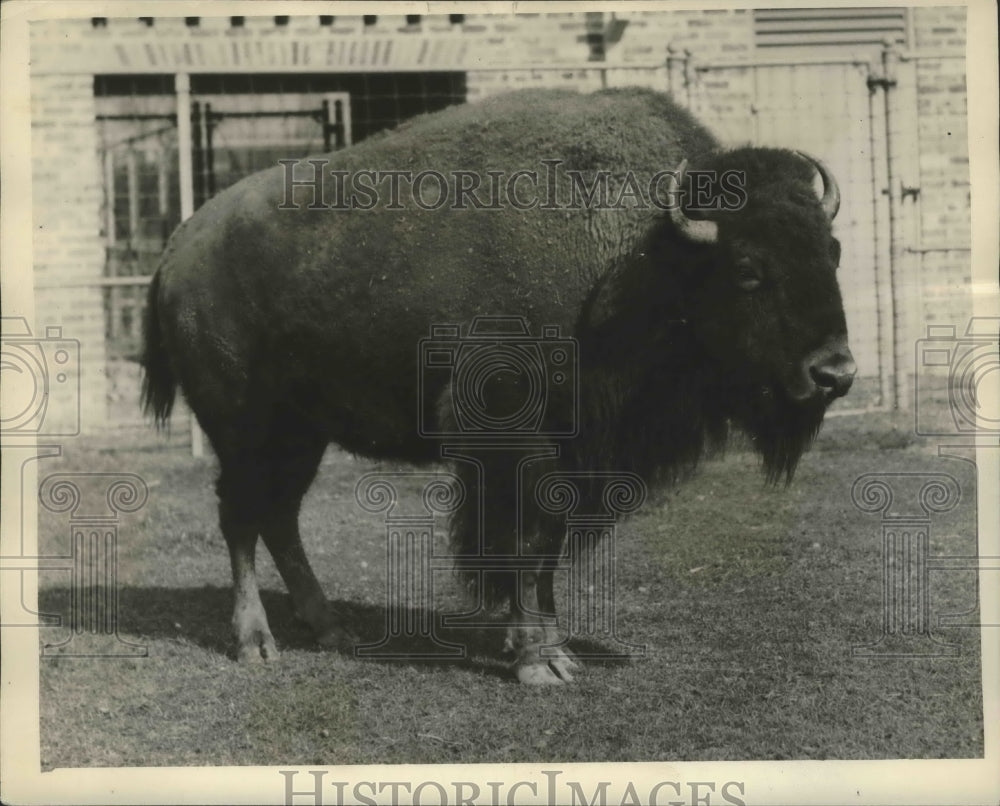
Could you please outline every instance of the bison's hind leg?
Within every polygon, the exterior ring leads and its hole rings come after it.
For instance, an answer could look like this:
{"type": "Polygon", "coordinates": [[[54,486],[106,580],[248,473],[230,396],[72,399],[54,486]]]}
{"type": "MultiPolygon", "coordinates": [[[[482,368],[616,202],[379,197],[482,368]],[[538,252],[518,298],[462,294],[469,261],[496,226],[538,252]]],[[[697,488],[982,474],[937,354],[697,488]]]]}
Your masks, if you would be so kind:
{"type": "Polygon", "coordinates": [[[297,614],[310,626],[323,646],[339,645],[345,637],[334,622],[325,595],[312,570],[301,542],[298,519],[302,498],[314,478],[327,443],[322,432],[276,409],[270,418],[238,428],[231,423],[206,429],[217,453],[221,468],[217,487],[221,528],[230,552],[235,594],[233,626],[240,661],[273,660],[278,654],[259,595],[255,572],[255,553],[258,536],[262,537],[290,594],[297,614]]]}
{"type": "Polygon", "coordinates": [[[262,537],[291,596],[297,615],[309,625],[321,646],[329,648],[348,648],[357,638],[338,624],[309,562],[302,544],[298,521],[302,499],[314,479],[327,443],[325,436],[319,430],[290,418],[281,418],[269,436],[264,453],[271,474],[268,495],[268,514],[262,521],[262,537]]]}
{"type": "Polygon", "coordinates": [[[259,594],[255,569],[256,544],[264,511],[262,506],[265,483],[260,466],[244,465],[220,456],[222,468],[217,484],[220,526],[229,549],[234,587],[234,605],[232,624],[237,644],[237,655],[240,661],[247,662],[277,659],[278,653],[259,594]]]}

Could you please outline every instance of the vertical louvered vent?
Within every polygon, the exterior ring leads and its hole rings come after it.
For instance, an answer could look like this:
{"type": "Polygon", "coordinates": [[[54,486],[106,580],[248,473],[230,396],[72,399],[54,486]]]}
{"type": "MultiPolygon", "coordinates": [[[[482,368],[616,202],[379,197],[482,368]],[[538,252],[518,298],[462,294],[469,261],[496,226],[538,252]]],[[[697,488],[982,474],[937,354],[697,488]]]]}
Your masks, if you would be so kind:
{"type": "Polygon", "coordinates": [[[851,8],[810,8],[756,9],[754,13],[755,41],[759,49],[801,48],[822,46],[863,47],[878,45],[887,39],[905,44],[907,36],[906,8],[855,7],[851,8]]]}

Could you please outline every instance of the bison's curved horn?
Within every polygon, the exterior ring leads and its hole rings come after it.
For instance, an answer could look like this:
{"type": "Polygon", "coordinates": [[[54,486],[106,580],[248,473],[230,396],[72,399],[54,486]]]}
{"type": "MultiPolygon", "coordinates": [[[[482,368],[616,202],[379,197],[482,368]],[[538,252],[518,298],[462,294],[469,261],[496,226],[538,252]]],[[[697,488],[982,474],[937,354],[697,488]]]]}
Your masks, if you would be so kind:
{"type": "Polygon", "coordinates": [[[680,164],[676,171],[670,178],[669,190],[670,198],[677,203],[670,208],[671,221],[681,235],[690,241],[697,243],[708,244],[718,242],[718,225],[714,222],[707,220],[692,220],[684,214],[680,201],[680,191],[682,187],[687,165],[686,158],[680,164]]]}
{"type": "Polygon", "coordinates": [[[839,210],[841,198],[838,184],[826,165],[821,161],[801,151],[794,152],[813,165],[822,179],[824,188],[821,206],[830,221],[835,218],[839,210]]]}

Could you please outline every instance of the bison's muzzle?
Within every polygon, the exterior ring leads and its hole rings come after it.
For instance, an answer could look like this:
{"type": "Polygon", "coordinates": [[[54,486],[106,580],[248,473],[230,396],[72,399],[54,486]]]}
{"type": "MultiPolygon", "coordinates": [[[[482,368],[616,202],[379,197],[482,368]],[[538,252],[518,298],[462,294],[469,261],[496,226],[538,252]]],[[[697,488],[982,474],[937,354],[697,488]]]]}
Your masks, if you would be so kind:
{"type": "Polygon", "coordinates": [[[839,335],[828,339],[821,347],[809,354],[806,360],[810,389],[801,399],[807,399],[821,395],[829,402],[848,393],[857,371],[857,367],[847,343],[846,335],[839,335]]]}

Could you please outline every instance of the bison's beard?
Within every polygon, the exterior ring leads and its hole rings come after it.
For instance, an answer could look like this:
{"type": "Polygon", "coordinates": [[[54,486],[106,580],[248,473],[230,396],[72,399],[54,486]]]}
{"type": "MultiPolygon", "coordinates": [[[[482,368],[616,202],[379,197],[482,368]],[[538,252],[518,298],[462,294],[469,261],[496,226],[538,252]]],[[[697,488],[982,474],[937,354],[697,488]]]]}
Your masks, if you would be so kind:
{"type": "Polygon", "coordinates": [[[746,397],[741,411],[733,418],[738,426],[747,434],[763,461],[763,468],[769,482],[775,483],[784,478],[786,483],[790,482],[800,458],[815,437],[823,421],[827,403],[821,396],[802,402],[794,402],[783,391],[768,387],[759,387],[755,393],[746,397]]]}

